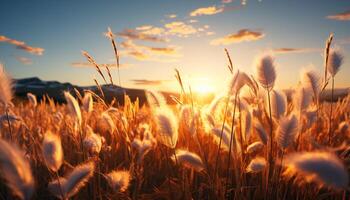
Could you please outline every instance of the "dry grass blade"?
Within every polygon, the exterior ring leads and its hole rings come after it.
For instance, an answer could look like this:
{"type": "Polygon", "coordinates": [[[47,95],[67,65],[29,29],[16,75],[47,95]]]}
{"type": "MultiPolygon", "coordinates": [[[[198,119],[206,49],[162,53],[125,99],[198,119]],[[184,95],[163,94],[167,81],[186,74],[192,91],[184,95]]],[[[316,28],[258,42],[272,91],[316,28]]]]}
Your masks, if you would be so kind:
{"type": "Polygon", "coordinates": [[[85,56],[90,63],[95,67],[97,71],[101,76],[107,85],[107,82],[104,75],[103,74],[99,66],[88,52],[84,51],[82,51],[83,56],[85,56]]]}
{"type": "Polygon", "coordinates": [[[115,40],[114,41],[115,36],[112,31],[110,27],[108,27],[108,33],[107,31],[106,35],[111,41],[113,49],[115,55],[116,61],[118,72],[119,85],[121,88],[120,72],[120,67],[119,54],[115,40]]]}
{"type": "Polygon", "coordinates": [[[233,66],[231,58],[229,53],[227,49],[226,48],[224,49],[229,62],[229,63],[228,67],[232,75],[233,73],[233,66]]]}
{"type": "Polygon", "coordinates": [[[328,38],[326,42],[326,45],[324,51],[324,85],[326,84],[327,80],[327,68],[329,56],[330,47],[333,39],[333,33],[331,33],[328,38]]]}

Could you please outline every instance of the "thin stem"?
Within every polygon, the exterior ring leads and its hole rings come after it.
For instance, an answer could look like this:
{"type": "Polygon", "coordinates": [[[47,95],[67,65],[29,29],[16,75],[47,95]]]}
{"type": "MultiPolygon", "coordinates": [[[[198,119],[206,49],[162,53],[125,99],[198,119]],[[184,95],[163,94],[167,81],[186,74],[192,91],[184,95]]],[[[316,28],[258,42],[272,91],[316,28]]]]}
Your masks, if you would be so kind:
{"type": "Polygon", "coordinates": [[[228,188],[229,172],[230,165],[231,159],[231,150],[233,138],[233,133],[235,118],[236,107],[237,101],[236,103],[237,99],[237,93],[238,95],[237,91],[235,95],[234,107],[234,111],[232,115],[232,121],[231,128],[230,139],[229,150],[228,161],[226,177],[226,183],[225,196],[226,196],[228,188]]]}
{"type": "MultiPolygon", "coordinates": [[[[224,130],[226,119],[228,109],[229,97],[227,97],[227,100],[225,106],[224,116],[222,125],[221,130],[219,142],[218,149],[216,154],[216,158],[214,172],[215,177],[214,175],[214,177],[215,179],[217,171],[219,159],[219,155],[222,143],[223,130],[224,130]]],[[[215,180],[214,181],[215,183],[215,180]]]]}
{"type": "Polygon", "coordinates": [[[6,117],[9,128],[10,137],[8,137],[12,140],[10,141],[13,141],[12,128],[9,117],[8,109],[7,105],[5,111],[6,109],[6,117]]]}
{"type": "Polygon", "coordinates": [[[328,134],[329,138],[328,139],[328,143],[330,143],[332,134],[332,123],[333,107],[333,103],[334,87],[334,77],[332,77],[332,82],[331,97],[330,113],[329,120],[329,129],[328,134]]]}
{"type": "Polygon", "coordinates": [[[62,198],[62,199],[66,199],[66,198],[63,192],[61,183],[60,182],[59,176],[57,171],[54,172],[56,173],[54,173],[57,179],[59,186],[60,191],[62,198]]]}
{"type": "Polygon", "coordinates": [[[268,102],[269,110],[269,114],[270,132],[270,136],[270,152],[268,156],[269,156],[269,168],[268,173],[266,179],[267,179],[266,184],[266,191],[267,193],[269,183],[270,181],[270,177],[272,172],[273,158],[273,126],[271,110],[270,92],[269,88],[268,90],[267,88],[268,102]]]}

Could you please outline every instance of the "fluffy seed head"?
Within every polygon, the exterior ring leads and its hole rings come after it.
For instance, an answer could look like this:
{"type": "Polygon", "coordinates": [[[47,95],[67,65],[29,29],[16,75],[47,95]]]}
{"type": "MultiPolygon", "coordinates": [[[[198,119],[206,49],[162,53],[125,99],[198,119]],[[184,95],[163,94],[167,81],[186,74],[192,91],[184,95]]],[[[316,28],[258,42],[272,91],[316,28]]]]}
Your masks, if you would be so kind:
{"type": "Polygon", "coordinates": [[[265,158],[259,157],[257,157],[253,159],[249,164],[246,169],[247,173],[248,172],[256,173],[262,171],[266,166],[266,162],[265,158]]]}
{"type": "Polygon", "coordinates": [[[289,117],[285,117],[281,118],[278,129],[277,128],[277,133],[276,138],[277,136],[277,142],[281,149],[284,149],[288,147],[295,139],[298,129],[298,121],[295,115],[290,115],[289,117]]]}
{"type": "Polygon", "coordinates": [[[273,88],[275,82],[276,76],[276,74],[274,62],[274,58],[270,55],[265,55],[258,59],[256,63],[256,77],[261,86],[269,90],[273,88]]]}
{"type": "Polygon", "coordinates": [[[333,77],[336,75],[340,68],[343,62],[343,56],[341,52],[337,50],[331,50],[330,54],[329,55],[327,66],[327,69],[328,71],[331,75],[333,77]]]}
{"type": "Polygon", "coordinates": [[[22,199],[30,199],[34,191],[34,181],[31,170],[30,171],[30,166],[28,162],[24,157],[22,152],[15,146],[10,144],[5,141],[0,139],[0,165],[1,169],[0,171],[2,176],[6,181],[7,186],[12,190],[14,194],[22,199]]]}
{"type": "Polygon", "coordinates": [[[67,176],[63,178],[64,177],[59,177],[59,183],[57,179],[49,183],[48,188],[51,193],[57,197],[62,199],[69,198],[70,198],[79,192],[80,189],[85,186],[85,185],[88,181],[93,175],[95,166],[93,162],[89,162],[75,167],[71,173],[67,176]],[[62,190],[63,194],[62,198],[61,191],[62,190]],[[60,190],[59,185],[62,185],[60,190]]]}
{"type": "Polygon", "coordinates": [[[7,105],[11,104],[12,97],[12,82],[10,78],[6,73],[4,69],[2,64],[0,62],[0,102],[4,104],[5,105],[7,105]]]}
{"type": "Polygon", "coordinates": [[[258,141],[256,142],[255,142],[251,144],[248,146],[246,152],[247,150],[247,153],[251,154],[260,152],[263,148],[264,146],[264,144],[262,142],[258,141]]]}
{"type": "Polygon", "coordinates": [[[93,109],[93,99],[91,93],[85,93],[85,94],[82,100],[82,106],[83,110],[84,110],[88,113],[90,113],[93,109]]]}
{"type": "Polygon", "coordinates": [[[101,151],[103,139],[104,138],[99,135],[94,133],[93,134],[92,129],[88,135],[87,135],[83,141],[84,148],[88,150],[90,154],[97,154],[101,151]]]}
{"type": "Polygon", "coordinates": [[[160,108],[155,109],[155,117],[158,131],[157,138],[159,142],[171,148],[175,148],[178,138],[178,124],[177,119],[173,112],[170,108],[163,106],[160,108]]]}
{"type": "Polygon", "coordinates": [[[310,89],[302,87],[298,87],[295,92],[293,100],[294,108],[296,112],[300,114],[304,111],[307,110],[308,106],[310,105],[312,96],[311,91],[310,89]]]}
{"type": "Polygon", "coordinates": [[[27,93],[27,97],[31,105],[33,105],[35,108],[37,105],[37,99],[35,95],[31,93],[27,93]]]}
{"type": "Polygon", "coordinates": [[[129,171],[119,170],[121,171],[113,171],[108,174],[107,175],[107,180],[111,188],[118,192],[125,192],[129,186],[130,179],[130,175],[129,171]]]}
{"type": "Polygon", "coordinates": [[[348,173],[344,165],[339,158],[335,155],[331,153],[327,152],[305,152],[301,153],[295,153],[287,155],[283,163],[286,168],[284,175],[288,178],[296,177],[299,183],[309,182],[313,182],[317,184],[321,187],[327,187],[339,189],[347,187],[349,182],[348,177],[348,173]]]}
{"type": "Polygon", "coordinates": [[[68,92],[64,92],[65,100],[66,98],[67,105],[71,114],[76,117],[78,124],[81,125],[82,121],[81,111],[79,105],[79,104],[75,98],[68,92]]]}
{"type": "Polygon", "coordinates": [[[176,150],[176,157],[172,155],[172,159],[175,163],[175,159],[177,159],[177,161],[185,167],[192,169],[193,169],[198,172],[202,171],[204,169],[204,165],[201,158],[196,154],[185,150],[176,150]]]}
{"type": "Polygon", "coordinates": [[[60,138],[58,135],[54,134],[50,131],[47,131],[44,137],[43,144],[43,154],[45,161],[46,164],[49,169],[55,172],[58,171],[62,164],[63,160],[63,152],[60,138]]]}
{"type": "Polygon", "coordinates": [[[257,134],[262,142],[263,142],[264,145],[268,145],[267,144],[269,138],[264,128],[261,123],[257,120],[255,120],[253,124],[254,129],[257,134]]]}
{"type": "Polygon", "coordinates": [[[321,83],[320,81],[321,79],[319,75],[316,71],[308,70],[309,71],[304,71],[302,74],[302,82],[304,87],[312,89],[312,90],[314,94],[314,98],[317,99],[320,91],[321,89],[321,83]]]}
{"type": "Polygon", "coordinates": [[[150,107],[153,108],[159,107],[161,106],[165,106],[167,105],[166,101],[164,97],[161,93],[154,91],[147,91],[145,92],[147,100],[147,101],[150,107]]]}
{"type": "MultiPolygon", "coordinates": [[[[287,108],[287,99],[284,93],[279,91],[273,90],[272,90],[270,94],[271,96],[271,112],[272,116],[274,119],[278,119],[283,116],[285,115],[287,108]]],[[[264,107],[266,107],[266,109],[268,109],[268,105],[264,107]]]]}
{"type": "Polygon", "coordinates": [[[145,155],[150,151],[152,147],[152,143],[151,141],[146,139],[142,140],[142,141],[136,138],[135,138],[131,144],[132,147],[138,151],[138,162],[140,163],[145,155]]]}

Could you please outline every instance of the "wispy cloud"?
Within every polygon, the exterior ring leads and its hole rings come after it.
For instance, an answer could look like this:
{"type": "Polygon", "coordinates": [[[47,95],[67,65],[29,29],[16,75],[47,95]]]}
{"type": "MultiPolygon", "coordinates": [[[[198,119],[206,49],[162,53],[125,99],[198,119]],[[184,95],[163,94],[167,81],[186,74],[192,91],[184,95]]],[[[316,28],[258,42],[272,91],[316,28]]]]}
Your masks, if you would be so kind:
{"type": "Polygon", "coordinates": [[[191,19],[187,22],[192,23],[197,23],[199,21],[195,19],[191,19]]]}
{"type": "Polygon", "coordinates": [[[165,16],[168,18],[173,19],[177,17],[177,15],[175,14],[170,14],[165,16]]]}
{"type": "Polygon", "coordinates": [[[350,10],[346,10],[348,11],[345,11],[341,13],[339,13],[332,15],[327,16],[328,19],[337,20],[343,21],[350,20],[350,10]]]}
{"type": "Polygon", "coordinates": [[[321,49],[315,48],[293,48],[286,47],[282,48],[276,48],[272,50],[274,53],[279,54],[296,53],[308,53],[317,52],[321,52],[321,49]]]}
{"type": "Polygon", "coordinates": [[[178,47],[169,46],[165,47],[153,47],[142,45],[137,44],[135,43],[131,40],[126,40],[121,43],[121,45],[125,50],[121,52],[126,56],[130,56],[138,60],[147,61],[145,60],[154,61],[159,61],[163,60],[169,62],[177,61],[176,60],[176,58],[181,56],[178,52],[178,47]],[[160,56],[166,56],[166,59],[160,59],[159,55],[160,56]],[[173,57],[170,60],[169,57],[173,57]]]}
{"type": "Polygon", "coordinates": [[[238,32],[227,35],[223,37],[212,40],[210,44],[213,45],[228,45],[233,43],[237,43],[247,41],[251,41],[258,40],[264,37],[266,35],[260,31],[256,30],[244,29],[242,29],[238,31],[238,32]]]}
{"type": "Polygon", "coordinates": [[[15,56],[16,60],[20,62],[25,65],[30,65],[34,62],[29,58],[21,56],[15,56]]]}
{"type": "MultiPolygon", "coordinates": [[[[92,64],[87,62],[74,62],[70,64],[72,65],[70,66],[77,67],[96,67],[92,64]]],[[[113,68],[117,67],[117,64],[113,63],[108,63],[104,64],[97,64],[101,67],[106,67],[113,68]]],[[[123,63],[119,65],[121,66],[119,67],[124,68],[129,67],[133,65],[127,63],[123,63]]]]}
{"type": "Polygon", "coordinates": [[[26,44],[25,42],[21,41],[20,41],[6,37],[7,36],[0,35],[0,42],[5,42],[16,46],[17,49],[20,49],[26,51],[35,55],[42,55],[44,51],[44,49],[39,47],[33,47],[26,44]]]}
{"type": "Polygon", "coordinates": [[[191,25],[189,25],[181,21],[176,21],[169,23],[165,24],[165,28],[167,28],[167,34],[181,36],[179,37],[186,36],[196,33],[198,31],[191,25]]]}
{"type": "Polygon", "coordinates": [[[234,0],[222,0],[222,3],[226,4],[229,3],[230,3],[234,0]]]}
{"type": "Polygon", "coordinates": [[[150,27],[144,26],[140,27],[139,26],[139,30],[129,29],[125,29],[121,32],[116,34],[127,39],[135,40],[139,40],[157,42],[167,42],[167,39],[163,38],[162,39],[159,35],[164,31],[160,28],[156,28],[149,26],[150,27]],[[141,31],[140,29],[141,27],[141,31]]]}
{"type": "Polygon", "coordinates": [[[132,79],[134,80],[129,80],[133,82],[133,84],[138,85],[156,86],[161,85],[165,82],[167,82],[167,80],[156,80],[140,79],[132,79]]]}
{"type": "Polygon", "coordinates": [[[190,16],[194,17],[195,16],[208,15],[212,15],[223,12],[224,10],[224,8],[222,7],[218,8],[220,7],[212,6],[208,6],[210,7],[204,7],[198,8],[190,12],[190,16]]]}

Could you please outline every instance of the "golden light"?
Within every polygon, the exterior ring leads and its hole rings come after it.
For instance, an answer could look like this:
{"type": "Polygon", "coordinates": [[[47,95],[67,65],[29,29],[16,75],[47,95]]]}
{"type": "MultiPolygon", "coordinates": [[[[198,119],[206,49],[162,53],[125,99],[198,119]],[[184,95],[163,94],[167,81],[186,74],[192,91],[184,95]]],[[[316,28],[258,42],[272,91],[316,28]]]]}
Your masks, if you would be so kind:
{"type": "Polygon", "coordinates": [[[194,92],[201,94],[206,94],[211,93],[215,90],[214,89],[212,86],[203,84],[202,85],[198,85],[195,87],[194,88],[194,92]]]}
{"type": "Polygon", "coordinates": [[[195,77],[197,78],[192,78],[191,83],[191,87],[193,92],[199,95],[206,95],[214,92],[215,89],[214,88],[212,81],[210,79],[203,77],[195,77]]]}

